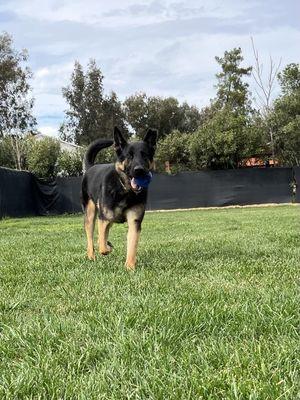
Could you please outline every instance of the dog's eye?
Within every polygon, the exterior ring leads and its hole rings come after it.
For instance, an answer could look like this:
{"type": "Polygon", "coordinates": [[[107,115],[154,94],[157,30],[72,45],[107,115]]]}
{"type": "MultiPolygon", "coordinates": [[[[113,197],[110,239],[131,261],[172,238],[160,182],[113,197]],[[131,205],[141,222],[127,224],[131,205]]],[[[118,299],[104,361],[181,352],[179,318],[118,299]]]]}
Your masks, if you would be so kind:
{"type": "Polygon", "coordinates": [[[149,158],[148,154],[144,152],[141,152],[142,158],[146,160],[149,158]]]}
{"type": "Polygon", "coordinates": [[[127,156],[128,159],[133,159],[134,155],[132,151],[130,151],[127,156]]]}

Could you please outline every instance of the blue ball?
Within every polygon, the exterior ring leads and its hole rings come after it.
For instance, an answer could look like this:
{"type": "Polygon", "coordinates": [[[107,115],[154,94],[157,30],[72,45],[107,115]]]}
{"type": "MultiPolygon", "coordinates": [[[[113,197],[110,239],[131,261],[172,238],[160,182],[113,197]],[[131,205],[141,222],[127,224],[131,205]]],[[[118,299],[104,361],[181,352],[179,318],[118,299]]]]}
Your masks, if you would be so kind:
{"type": "Polygon", "coordinates": [[[137,185],[141,187],[146,188],[148,187],[152,179],[152,173],[150,172],[145,176],[137,178],[134,178],[135,181],[137,185]]]}

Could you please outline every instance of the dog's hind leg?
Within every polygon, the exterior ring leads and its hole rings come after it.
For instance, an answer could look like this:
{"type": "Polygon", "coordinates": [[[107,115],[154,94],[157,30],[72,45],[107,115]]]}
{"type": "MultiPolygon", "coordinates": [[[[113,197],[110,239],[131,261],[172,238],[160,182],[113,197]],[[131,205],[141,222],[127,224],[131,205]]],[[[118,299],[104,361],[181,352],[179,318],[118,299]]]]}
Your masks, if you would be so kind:
{"type": "Polygon", "coordinates": [[[109,230],[112,224],[110,221],[101,219],[99,217],[98,221],[99,247],[99,252],[103,255],[105,255],[109,254],[112,250],[112,245],[108,242],[108,238],[109,230]]]}
{"type": "Polygon", "coordinates": [[[89,200],[85,208],[85,213],[84,224],[87,237],[87,255],[90,260],[95,260],[94,248],[93,241],[94,228],[95,224],[96,212],[96,207],[93,201],[89,200]]]}

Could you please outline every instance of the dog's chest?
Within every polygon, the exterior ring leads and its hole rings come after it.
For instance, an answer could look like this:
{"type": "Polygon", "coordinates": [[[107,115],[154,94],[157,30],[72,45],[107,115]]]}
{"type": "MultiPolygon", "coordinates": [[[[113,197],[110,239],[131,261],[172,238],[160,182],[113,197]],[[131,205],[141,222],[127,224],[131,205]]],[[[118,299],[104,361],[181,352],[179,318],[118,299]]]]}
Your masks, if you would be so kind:
{"type": "Polygon", "coordinates": [[[128,208],[128,204],[125,200],[121,200],[118,204],[113,207],[108,207],[104,205],[100,205],[99,210],[100,210],[100,214],[103,218],[112,222],[117,222],[121,223],[126,221],[126,209],[128,208]]]}

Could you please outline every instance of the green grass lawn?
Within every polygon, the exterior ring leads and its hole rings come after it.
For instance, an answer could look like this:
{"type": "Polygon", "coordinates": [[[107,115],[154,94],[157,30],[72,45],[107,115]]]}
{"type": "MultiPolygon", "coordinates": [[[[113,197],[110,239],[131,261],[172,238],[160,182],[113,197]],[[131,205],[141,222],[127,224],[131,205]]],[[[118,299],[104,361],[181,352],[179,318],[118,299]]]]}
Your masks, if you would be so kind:
{"type": "Polygon", "coordinates": [[[44,218],[8,219],[0,222],[0,399],[272,399],[299,399],[299,319],[300,207],[283,206],[256,208],[206,210],[145,214],[136,273],[124,271],[126,226],[113,225],[110,238],[115,247],[113,253],[106,257],[98,256],[96,262],[89,262],[85,256],[85,238],[81,216],[69,216],[44,218]]]}

